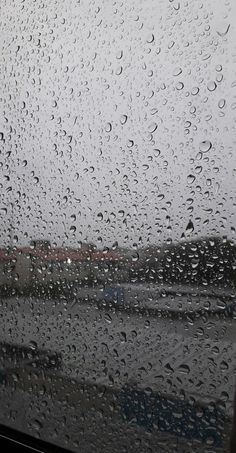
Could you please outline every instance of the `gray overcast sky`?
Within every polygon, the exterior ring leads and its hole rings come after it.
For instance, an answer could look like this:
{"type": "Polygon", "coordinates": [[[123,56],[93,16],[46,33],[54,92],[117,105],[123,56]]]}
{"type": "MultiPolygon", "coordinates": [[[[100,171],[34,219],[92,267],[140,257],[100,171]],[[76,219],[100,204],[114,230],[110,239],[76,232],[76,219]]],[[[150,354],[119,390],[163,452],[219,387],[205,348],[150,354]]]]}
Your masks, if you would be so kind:
{"type": "Polygon", "coordinates": [[[151,0],[102,1],[76,0],[15,1],[1,0],[1,61],[0,130],[4,135],[1,143],[1,244],[8,244],[15,233],[19,244],[28,244],[31,238],[47,238],[56,243],[76,246],[81,239],[110,246],[116,239],[120,245],[131,245],[141,239],[140,245],[164,240],[169,237],[179,241],[191,218],[195,232],[186,232],[187,237],[221,234],[235,239],[235,205],[236,158],[235,147],[236,89],[236,14],[234,1],[196,0],[183,1],[151,0]],[[14,233],[8,235],[11,221],[14,226],[14,233]]]}

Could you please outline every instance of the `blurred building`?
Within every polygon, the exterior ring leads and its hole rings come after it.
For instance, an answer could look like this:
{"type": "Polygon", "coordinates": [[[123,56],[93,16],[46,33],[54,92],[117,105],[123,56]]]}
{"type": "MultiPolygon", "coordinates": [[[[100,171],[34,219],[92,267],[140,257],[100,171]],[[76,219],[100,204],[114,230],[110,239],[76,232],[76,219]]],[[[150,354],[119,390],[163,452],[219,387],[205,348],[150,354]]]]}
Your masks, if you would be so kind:
{"type": "Polygon", "coordinates": [[[0,249],[0,286],[13,287],[20,289],[35,288],[42,286],[69,284],[74,285],[78,284],[83,285],[103,284],[109,282],[127,281],[129,272],[126,258],[119,251],[97,250],[93,244],[82,244],[79,249],[65,248],[60,247],[56,248],[51,247],[50,242],[38,240],[31,242],[30,246],[26,247],[10,249],[0,249]]]}

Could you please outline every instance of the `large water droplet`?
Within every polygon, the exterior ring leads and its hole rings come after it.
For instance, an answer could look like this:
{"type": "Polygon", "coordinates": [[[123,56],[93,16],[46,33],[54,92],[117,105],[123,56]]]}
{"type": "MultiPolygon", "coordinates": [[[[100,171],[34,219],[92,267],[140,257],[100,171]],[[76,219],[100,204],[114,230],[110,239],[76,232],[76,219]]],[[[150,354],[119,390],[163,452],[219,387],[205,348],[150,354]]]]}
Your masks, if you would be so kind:
{"type": "Polygon", "coordinates": [[[152,123],[148,126],[148,130],[151,134],[152,133],[157,129],[157,124],[154,122],[152,123]]]}
{"type": "Polygon", "coordinates": [[[218,107],[221,109],[224,108],[226,102],[225,99],[220,99],[218,103],[218,107]]]}
{"type": "Polygon", "coordinates": [[[195,180],[196,179],[194,175],[190,174],[189,176],[188,174],[187,180],[189,184],[192,184],[195,180]]]}
{"type": "Polygon", "coordinates": [[[210,81],[207,85],[207,89],[212,92],[213,91],[215,90],[217,86],[215,82],[214,81],[210,81]]]}
{"type": "Polygon", "coordinates": [[[173,76],[177,76],[181,74],[182,73],[182,69],[180,67],[176,67],[178,68],[175,68],[173,72],[173,76]]]}
{"type": "Polygon", "coordinates": [[[217,30],[217,34],[222,37],[224,37],[228,32],[230,28],[230,24],[222,24],[222,27],[221,25],[220,30],[217,30]]]}
{"type": "Polygon", "coordinates": [[[201,151],[204,153],[208,152],[212,147],[212,143],[208,140],[205,140],[201,142],[199,148],[200,148],[200,152],[201,151]]]}
{"type": "Polygon", "coordinates": [[[154,36],[155,35],[152,34],[148,35],[147,39],[147,43],[152,43],[154,40],[154,36]]]}
{"type": "Polygon", "coordinates": [[[120,122],[123,126],[127,121],[127,115],[121,115],[120,120],[120,122]]]}

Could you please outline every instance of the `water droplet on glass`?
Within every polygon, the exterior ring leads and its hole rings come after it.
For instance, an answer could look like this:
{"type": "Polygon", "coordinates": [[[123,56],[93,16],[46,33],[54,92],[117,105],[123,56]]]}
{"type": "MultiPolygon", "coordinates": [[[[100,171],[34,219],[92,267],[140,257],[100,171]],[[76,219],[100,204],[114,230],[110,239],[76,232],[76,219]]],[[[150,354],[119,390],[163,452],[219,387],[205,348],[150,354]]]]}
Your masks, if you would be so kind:
{"type": "Polygon", "coordinates": [[[121,74],[123,70],[122,66],[119,66],[116,70],[116,75],[121,75],[121,74]]]}
{"type": "Polygon", "coordinates": [[[183,89],[184,88],[184,84],[182,82],[178,82],[176,85],[176,89],[179,91],[183,89]]]}
{"type": "Polygon", "coordinates": [[[173,76],[177,76],[181,74],[182,73],[182,69],[180,67],[176,67],[178,68],[175,68],[173,72],[173,76]]]}
{"type": "Polygon", "coordinates": [[[190,367],[186,364],[182,364],[178,367],[178,371],[184,374],[189,374],[190,372],[190,367]]]}
{"type": "Polygon", "coordinates": [[[121,115],[120,120],[120,122],[123,126],[127,121],[127,115],[121,115]]]}
{"type": "Polygon", "coordinates": [[[30,349],[32,350],[36,350],[38,347],[37,343],[34,341],[30,341],[29,344],[30,349]]]}
{"type": "Polygon", "coordinates": [[[152,34],[148,35],[147,39],[147,43],[152,43],[154,40],[154,36],[155,35],[152,34]]]}
{"type": "Polygon", "coordinates": [[[157,128],[157,124],[154,122],[152,123],[148,126],[148,130],[150,133],[154,133],[157,128]]]}
{"type": "Polygon", "coordinates": [[[194,230],[194,226],[192,220],[189,220],[188,225],[187,223],[186,231],[193,232],[194,230]]]}
{"type": "Polygon", "coordinates": [[[215,69],[216,69],[217,72],[220,72],[222,69],[222,65],[218,64],[215,69]]]}
{"type": "Polygon", "coordinates": [[[201,142],[199,147],[201,152],[205,153],[209,151],[212,147],[212,143],[208,140],[205,140],[201,142]]]}
{"type": "Polygon", "coordinates": [[[117,52],[116,57],[117,59],[121,59],[123,55],[123,51],[121,50],[117,52]]]}
{"type": "Polygon", "coordinates": [[[188,174],[187,180],[188,184],[192,184],[195,180],[196,179],[194,175],[190,174],[189,176],[188,174]]]}
{"type": "Polygon", "coordinates": [[[228,363],[227,362],[223,360],[220,364],[220,369],[223,371],[227,371],[229,367],[228,363]]]}
{"type": "Polygon", "coordinates": [[[31,425],[33,429],[37,430],[38,431],[43,427],[42,423],[38,420],[36,419],[34,420],[33,420],[31,425]]]}
{"type": "Polygon", "coordinates": [[[216,75],[216,80],[219,84],[223,79],[223,74],[220,73],[216,75]]]}
{"type": "Polygon", "coordinates": [[[193,96],[197,95],[199,92],[199,88],[197,87],[193,87],[191,93],[193,96]]]}
{"type": "Polygon", "coordinates": [[[133,147],[134,143],[134,141],[130,139],[127,141],[127,145],[129,148],[133,147]]]}
{"type": "Polygon", "coordinates": [[[221,25],[220,30],[217,30],[217,34],[222,37],[224,37],[228,32],[230,28],[230,24],[222,24],[222,27],[221,25]]]}
{"type": "Polygon", "coordinates": [[[212,92],[213,91],[215,90],[217,86],[215,82],[214,81],[210,81],[207,85],[207,89],[212,92]]]}
{"type": "Polygon", "coordinates": [[[226,103],[225,99],[220,99],[218,103],[218,107],[221,109],[224,108],[224,107],[226,103]]]}
{"type": "Polygon", "coordinates": [[[108,133],[111,132],[112,128],[112,127],[111,123],[108,122],[105,127],[105,131],[108,133]]]}

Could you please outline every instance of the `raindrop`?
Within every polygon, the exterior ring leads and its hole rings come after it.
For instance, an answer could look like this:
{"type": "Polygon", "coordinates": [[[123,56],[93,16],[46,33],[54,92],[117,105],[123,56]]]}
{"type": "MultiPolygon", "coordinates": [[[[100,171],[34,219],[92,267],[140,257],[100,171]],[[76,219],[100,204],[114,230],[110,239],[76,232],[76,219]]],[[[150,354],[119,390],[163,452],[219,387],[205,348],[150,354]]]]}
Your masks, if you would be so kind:
{"type": "Polygon", "coordinates": [[[39,420],[35,419],[36,420],[33,420],[31,425],[33,429],[37,430],[38,432],[41,428],[42,430],[43,425],[42,424],[39,420]]]}
{"type": "Polygon", "coordinates": [[[123,126],[127,121],[127,117],[128,119],[127,115],[121,115],[120,120],[120,122],[123,126]]]}
{"type": "Polygon", "coordinates": [[[154,36],[155,35],[152,34],[148,35],[147,39],[147,43],[152,43],[154,40],[154,36]]]}
{"type": "Polygon", "coordinates": [[[198,94],[199,92],[199,88],[198,87],[194,87],[191,92],[192,95],[194,96],[198,94]]]}
{"type": "Polygon", "coordinates": [[[202,171],[202,166],[198,166],[195,168],[195,172],[198,174],[200,174],[202,171]]]}
{"type": "Polygon", "coordinates": [[[119,66],[116,70],[116,75],[121,75],[121,74],[123,70],[122,66],[119,66]]]}
{"type": "Polygon", "coordinates": [[[127,337],[125,332],[120,332],[120,339],[122,343],[127,341],[127,337]]]}
{"type": "Polygon", "coordinates": [[[177,76],[181,74],[182,73],[182,69],[180,67],[176,67],[178,68],[175,68],[173,72],[173,76],[177,76]]]}
{"type": "Polygon", "coordinates": [[[116,57],[117,59],[121,59],[123,55],[123,51],[121,50],[117,52],[116,57]]]}
{"type": "Polygon", "coordinates": [[[221,109],[225,107],[226,102],[225,99],[220,99],[218,103],[218,107],[221,109]]]}
{"type": "Polygon", "coordinates": [[[37,350],[38,346],[36,342],[34,341],[30,341],[29,344],[30,349],[33,350],[37,350]]]}
{"type": "Polygon", "coordinates": [[[127,143],[127,145],[129,148],[133,147],[134,143],[134,141],[130,139],[129,139],[127,143]]]}
{"type": "Polygon", "coordinates": [[[190,174],[189,176],[188,174],[187,180],[188,184],[192,184],[195,180],[196,179],[194,175],[190,174]]]}
{"type": "Polygon", "coordinates": [[[223,75],[221,74],[217,74],[216,79],[216,80],[219,84],[223,79],[223,75]]]}
{"type": "Polygon", "coordinates": [[[152,123],[148,126],[148,130],[150,133],[154,133],[157,128],[157,124],[154,122],[152,123]]]}
{"type": "Polygon", "coordinates": [[[105,127],[105,131],[108,133],[111,132],[112,128],[112,127],[111,123],[108,122],[105,127]]]}
{"type": "Polygon", "coordinates": [[[212,147],[212,143],[208,140],[205,140],[201,142],[199,147],[201,152],[205,153],[209,151],[212,147]]]}
{"type": "Polygon", "coordinates": [[[103,215],[100,211],[97,215],[97,216],[100,221],[103,220],[103,215]]]}
{"type": "Polygon", "coordinates": [[[210,81],[207,85],[207,89],[212,92],[213,91],[215,90],[217,86],[215,82],[214,81],[210,81]]]}
{"type": "Polygon", "coordinates": [[[216,69],[217,72],[220,72],[222,69],[222,65],[218,64],[215,69],[216,69]]]}
{"type": "Polygon", "coordinates": [[[224,24],[221,28],[220,32],[219,30],[217,30],[217,34],[222,37],[224,37],[228,32],[230,28],[230,24],[224,24]]]}
{"type": "Polygon", "coordinates": [[[107,312],[104,317],[107,323],[108,321],[109,325],[112,321],[112,318],[111,317],[107,312]]]}
{"type": "Polygon", "coordinates": [[[183,89],[184,88],[184,84],[182,82],[178,82],[176,85],[176,89],[179,91],[183,89]]]}
{"type": "Polygon", "coordinates": [[[223,371],[227,371],[229,367],[227,362],[223,361],[220,363],[220,369],[223,371]]]}
{"type": "Polygon", "coordinates": [[[184,374],[189,374],[190,372],[190,367],[186,364],[181,364],[178,368],[179,372],[183,373],[184,374]]]}

